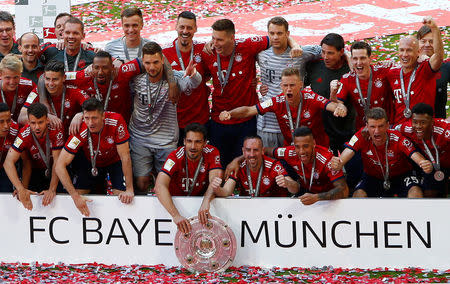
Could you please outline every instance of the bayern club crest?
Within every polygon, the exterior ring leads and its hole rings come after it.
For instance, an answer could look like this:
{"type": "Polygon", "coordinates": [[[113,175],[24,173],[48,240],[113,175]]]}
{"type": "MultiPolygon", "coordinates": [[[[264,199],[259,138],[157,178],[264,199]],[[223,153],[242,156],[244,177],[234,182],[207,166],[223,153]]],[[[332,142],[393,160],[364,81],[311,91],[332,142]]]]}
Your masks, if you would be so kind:
{"type": "Polygon", "coordinates": [[[304,113],[304,117],[306,118],[310,118],[310,116],[311,116],[309,111],[305,111],[304,113]]]}
{"type": "Polygon", "coordinates": [[[383,85],[382,81],[380,79],[376,79],[374,84],[377,88],[381,88],[383,85]]]}
{"type": "Polygon", "coordinates": [[[315,179],[319,179],[319,173],[315,171],[313,177],[315,179]]]}
{"type": "Polygon", "coordinates": [[[201,56],[198,54],[197,53],[194,57],[194,60],[196,63],[200,63],[201,61],[201,56]]]}
{"type": "Polygon", "coordinates": [[[241,54],[237,54],[235,59],[237,63],[238,62],[241,62],[242,60],[243,59],[241,54]]]}
{"type": "Polygon", "coordinates": [[[263,180],[263,184],[267,186],[270,184],[270,179],[268,177],[264,177],[263,180]]]}
{"type": "Polygon", "coordinates": [[[65,101],[64,105],[66,109],[67,108],[70,108],[70,101],[65,101]]]}

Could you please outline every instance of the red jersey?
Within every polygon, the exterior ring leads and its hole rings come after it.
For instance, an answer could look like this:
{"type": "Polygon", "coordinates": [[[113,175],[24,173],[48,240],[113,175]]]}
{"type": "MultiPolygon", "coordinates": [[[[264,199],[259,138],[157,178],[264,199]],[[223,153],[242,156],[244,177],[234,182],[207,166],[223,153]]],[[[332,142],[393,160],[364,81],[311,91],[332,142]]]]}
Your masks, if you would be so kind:
{"type": "MultiPolygon", "coordinates": [[[[329,148],[329,138],[324,129],[322,118],[322,111],[325,110],[327,105],[330,101],[324,97],[316,94],[312,91],[302,90],[301,94],[303,97],[302,109],[300,113],[301,117],[300,118],[299,126],[308,126],[312,131],[317,144],[329,148]]],[[[276,116],[282,133],[284,138],[284,143],[286,146],[292,144],[292,134],[290,128],[286,105],[286,98],[284,94],[281,94],[277,96],[256,105],[259,114],[263,115],[268,112],[273,112],[276,116]]],[[[289,105],[294,129],[297,118],[298,107],[294,107],[289,105]]]]}
{"type": "MultiPolygon", "coordinates": [[[[68,137],[69,127],[72,120],[74,116],[78,113],[82,111],[81,106],[83,102],[89,98],[88,96],[72,86],[66,86],[66,90],[64,102],[63,117],[63,123],[64,133],[66,137],[68,137]]],[[[39,93],[36,87],[29,95],[24,105],[25,108],[27,108],[34,103],[39,102],[39,93]]],[[[61,110],[62,94],[55,97],[48,98],[49,102],[52,101],[55,108],[56,113],[55,115],[60,118],[61,116],[61,110]]],[[[50,109],[49,111],[53,113],[50,109]]]]}
{"type": "MultiPolygon", "coordinates": [[[[389,107],[391,90],[387,79],[387,75],[390,69],[379,66],[371,66],[372,72],[372,85],[370,101],[370,108],[379,107],[385,109],[387,113],[390,109],[389,107]]],[[[350,72],[343,75],[340,81],[342,85],[337,94],[337,98],[342,101],[350,100],[357,113],[356,122],[356,129],[359,129],[365,125],[364,116],[365,118],[364,107],[356,83],[356,72],[350,72]]],[[[365,99],[367,98],[368,92],[369,79],[365,80],[359,79],[362,94],[365,99]]]]}
{"type": "MultiPolygon", "coordinates": [[[[415,79],[411,85],[410,102],[410,110],[415,105],[420,102],[428,104],[434,108],[435,104],[436,90],[436,81],[439,73],[432,70],[429,61],[425,60],[419,64],[415,75],[415,79]]],[[[400,73],[401,67],[396,66],[392,68],[388,74],[388,78],[390,86],[393,92],[393,96],[392,100],[393,106],[393,117],[394,121],[391,121],[391,124],[399,124],[407,121],[409,119],[404,116],[403,111],[406,109],[403,97],[401,87],[400,73]]],[[[405,93],[407,91],[411,76],[413,71],[410,72],[404,75],[404,83],[405,93]]]]}
{"type": "Polygon", "coordinates": [[[19,130],[19,126],[15,121],[11,121],[9,132],[6,137],[6,140],[4,137],[0,139],[0,143],[2,143],[1,152],[0,157],[1,155],[0,164],[0,168],[3,168],[3,164],[6,157],[9,149],[12,145],[18,134],[19,130]]]}
{"type": "MultiPolygon", "coordinates": [[[[204,47],[204,43],[199,43],[193,42],[193,59],[195,64],[197,64],[196,69],[202,76],[202,82],[198,87],[192,90],[190,94],[188,94],[181,92],[179,101],[177,105],[177,117],[179,128],[185,128],[188,124],[196,122],[196,123],[205,124],[209,119],[209,105],[208,100],[211,90],[205,83],[210,80],[210,76],[203,70],[201,63],[202,59],[201,54],[204,47]]],[[[164,54],[174,70],[182,71],[183,69],[176,52],[176,41],[175,39],[171,45],[163,49],[164,54]]],[[[180,51],[184,68],[186,68],[190,61],[191,52],[184,52],[180,51]]]]}
{"type": "MultiPolygon", "coordinates": [[[[169,186],[169,191],[172,196],[186,196],[189,194],[186,188],[186,162],[185,147],[182,146],[170,153],[161,171],[170,176],[171,178],[169,186]]],[[[203,154],[202,152],[203,160],[195,184],[190,195],[191,196],[200,196],[205,194],[209,184],[209,171],[215,169],[222,169],[220,161],[220,154],[217,148],[207,144],[203,149],[203,154]]],[[[192,184],[194,176],[200,160],[194,162],[188,159],[188,171],[190,184],[192,184]]]]}
{"type": "Polygon", "coordinates": [[[333,156],[332,152],[326,148],[316,145],[315,148],[315,167],[311,185],[311,189],[309,189],[313,164],[313,162],[307,164],[303,164],[304,174],[302,168],[302,163],[295,151],[294,146],[275,148],[273,154],[275,158],[284,160],[295,169],[300,178],[299,179],[301,187],[312,193],[317,193],[326,192],[334,188],[333,182],[344,177],[343,170],[337,171],[332,170],[330,161],[333,156]]]}
{"type": "MultiPolygon", "coordinates": [[[[22,77],[20,80],[18,87],[17,94],[15,109],[11,109],[13,107],[15,94],[16,94],[16,91],[7,91],[3,90],[3,92],[7,105],[8,105],[11,110],[11,112],[13,120],[17,121],[20,111],[26,100],[29,94],[36,86],[31,80],[22,77]]],[[[0,97],[1,102],[5,102],[3,99],[3,96],[0,97]]]]}
{"type": "MultiPolygon", "coordinates": [[[[143,72],[140,59],[135,59],[127,63],[122,64],[117,74],[112,83],[110,96],[108,102],[107,111],[115,112],[121,114],[124,119],[128,122],[131,115],[131,96],[129,83],[133,77],[143,72]]],[[[90,97],[95,97],[97,94],[94,83],[94,77],[86,76],[85,71],[79,71],[75,72],[66,72],[66,84],[75,86],[83,91],[90,97]]],[[[100,92],[103,102],[107,95],[109,84],[101,84],[97,83],[99,94],[100,92]]]]}
{"type": "MultiPolygon", "coordinates": [[[[352,137],[350,141],[345,144],[346,147],[356,152],[361,151],[362,160],[365,173],[373,177],[383,180],[383,173],[386,169],[386,165],[385,144],[376,147],[372,142],[370,138],[367,140],[362,137],[362,128],[352,137]],[[381,169],[381,166],[383,166],[383,171],[381,169]]],[[[406,138],[399,132],[395,130],[388,130],[389,140],[387,149],[387,153],[389,168],[389,178],[395,177],[404,174],[413,168],[408,159],[416,150],[411,141],[406,138]]]]}
{"type": "MultiPolygon", "coordinates": [[[[31,128],[28,124],[21,129],[12,146],[13,149],[20,153],[26,150],[30,157],[32,161],[32,168],[46,169],[45,163],[41,156],[33,138],[31,128]]],[[[49,135],[50,149],[53,150],[57,150],[61,149],[64,145],[64,136],[62,128],[52,128],[49,123],[47,131],[49,135]]],[[[46,144],[46,135],[44,135],[40,138],[36,137],[42,150],[45,156],[47,147],[46,144]]],[[[50,150],[50,165],[52,165],[52,156],[50,150]]]]}
{"type": "MultiPolygon", "coordinates": [[[[283,167],[280,162],[266,156],[263,156],[263,168],[262,175],[260,183],[260,187],[258,197],[284,197],[288,196],[288,191],[284,188],[279,187],[276,182],[275,178],[279,175],[287,176],[287,173],[283,167]]],[[[237,173],[234,173],[229,177],[236,181],[240,196],[251,196],[248,179],[246,161],[244,160],[240,165],[240,167],[237,173]]],[[[257,184],[257,180],[259,175],[259,171],[250,171],[252,185],[254,190],[256,190],[257,184]]]]}
{"type": "MultiPolygon", "coordinates": [[[[105,167],[119,161],[120,159],[117,150],[117,145],[123,144],[129,140],[129,135],[126,123],[122,116],[120,114],[111,112],[105,112],[104,125],[100,135],[100,140],[99,153],[96,159],[96,166],[101,167],[105,167]]],[[[89,162],[91,160],[90,155],[88,139],[88,130],[87,125],[83,122],[80,129],[80,133],[76,135],[72,135],[67,141],[64,147],[65,150],[74,155],[82,148],[85,155],[89,162]]],[[[95,154],[99,140],[99,133],[91,133],[93,150],[95,154]]]]}
{"type": "MultiPolygon", "coordinates": [[[[443,119],[436,119],[435,117],[433,127],[432,136],[438,150],[439,156],[440,164],[442,168],[450,168],[450,123],[443,119]]],[[[419,140],[416,135],[412,128],[412,123],[410,119],[408,121],[398,126],[399,130],[402,134],[413,142],[416,147],[420,149],[422,153],[425,158],[431,161],[427,154],[422,140],[419,140]]],[[[434,147],[430,139],[425,141],[435,160],[436,158],[436,152],[434,147]]]]}
{"type": "MultiPolygon", "coordinates": [[[[226,121],[220,121],[219,118],[220,111],[229,110],[242,106],[250,106],[254,105],[258,102],[258,98],[255,87],[252,82],[256,76],[256,55],[269,47],[269,41],[268,37],[255,36],[247,39],[236,39],[235,52],[234,60],[232,66],[227,85],[223,88],[223,94],[218,75],[218,68],[217,55],[214,50],[212,55],[202,53],[202,59],[203,67],[212,75],[214,90],[212,96],[212,107],[211,118],[215,121],[222,124],[234,124],[244,122],[252,118],[240,119],[233,119],[226,121]]],[[[220,56],[221,68],[224,80],[226,78],[228,66],[232,55],[227,56],[220,56]]]]}

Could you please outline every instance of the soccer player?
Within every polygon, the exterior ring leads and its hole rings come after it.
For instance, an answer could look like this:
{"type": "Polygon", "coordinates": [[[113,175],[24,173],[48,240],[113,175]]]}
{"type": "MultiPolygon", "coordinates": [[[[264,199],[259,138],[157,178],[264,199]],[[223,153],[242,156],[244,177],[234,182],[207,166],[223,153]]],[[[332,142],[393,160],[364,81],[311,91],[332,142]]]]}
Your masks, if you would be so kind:
{"type": "Polygon", "coordinates": [[[368,134],[367,138],[363,128],[356,133],[346,145],[346,148],[339,157],[334,157],[332,161],[332,169],[339,170],[360,150],[364,169],[364,173],[360,182],[356,187],[352,197],[390,197],[394,196],[414,198],[419,198],[423,196],[417,177],[412,172],[412,166],[407,158],[411,158],[425,173],[430,173],[433,167],[430,161],[426,160],[415,148],[411,141],[406,138],[397,131],[389,129],[389,122],[386,113],[382,108],[377,107],[371,109],[366,113],[368,134]]]}
{"type": "Polygon", "coordinates": [[[366,124],[365,114],[371,107],[380,107],[388,111],[391,91],[387,79],[387,75],[390,68],[379,65],[371,65],[371,46],[363,41],[359,41],[352,44],[351,49],[351,57],[354,67],[354,71],[343,75],[340,81],[336,80],[331,81],[330,86],[330,100],[343,103],[347,100],[350,100],[357,113],[356,120],[356,129],[359,129],[366,124]]]}
{"type": "MultiPolygon", "coordinates": [[[[333,80],[339,80],[342,76],[350,71],[345,55],[344,49],[345,45],[344,40],[340,34],[330,33],[323,38],[320,44],[322,51],[322,59],[308,62],[306,67],[305,86],[310,86],[315,93],[329,99],[330,97],[330,82],[333,80]]],[[[330,147],[335,154],[343,149],[344,142],[348,140],[354,133],[354,110],[351,104],[345,104],[348,110],[347,117],[338,119],[328,112],[322,112],[325,131],[328,135],[330,140],[330,147]]],[[[315,136],[316,140],[319,137],[315,136]]]]}
{"type": "Polygon", "coordinates": [[[265,155],[263,149],[263,143],[261,137],[257,136],[249,136],[244,139],[244,144],[242,148],[242,152],[244,160],[240,163],[238,170],[231,175],[222,188],[220,185],[222,181],[219,177],[213,181],[213,188],[215,195],[225,197],[230,196],[237,187],[240,196],[263,197],[273,197],[288,196],[288,191],[293,194],[297,193],[299,189],[299,184],[289,177],[281,164],[277,161],[265,155]]]}
{"type": "Polygon", "coordinates": [[[48,100],[50,107],[50,112],[48,116],[49,121],[52,126],[62,127],[66,138],[68,137],[69,127],[76,114],[81,113],[81,106],[84,101],[89,98],[86,94],[84,94],[77,89],[69,86],[65,86],[65,75],[63,63],[58,61],[50,61],[45,67],[44,79],[45,83],[43,88],[36,87],[29,95],[21,111],[19,119],[19,124],[26,124],[28,119],[27,112],[27,108],[32,104],[40,101],[40,97],[43,93],[48,100]]]}
{"type": "Polygon", "coordinates": [[[15,24],[13,16],[9,13],[5,11],[0,11],[0,61],[8,54],[12,53],[15,54],[20,54],[17,43],[14,42],[15,28],[15,24]]]}
{"type": "Polygon", "coordinates": [[[202,59],[201,54],[205,44],[193,41],[193,36],[197,30],[196,21],[196,16],[192,12],[184,11],[178,15],[176,26],[178,37],[167,47],[163,49],[163,53],[166,57],[173,69],[173,70],[184,71],[190,61],[195,61],[197,70],[202,76],[202,82],[197,88],[190,90],[188,94],[182,92],[177,106],[177,115],[179,130],[179,135],[178,146],[182,146],[185,135],[184,129],[188,124],[196,122],[205,125],[209,119],[209,107],[208,98],[210,94],[210,90],[206,83],[210,79],[210,75],[206,76],[206,72],[203,71],[200,63],[202,59]]]}
{"type": "Polygon", "coordinates": [[[38,79],[44,71],[44,64],[40,61],[39,57],[40,51],[39,39],[37,35],[31,32],[23,34],[18,40],[18,47],[22,55],[22,60],[23,66],[22,77],[29,79],[36,84],[38,83],[38,79]]]}
{"type": "Polygon", "coordinates": [[[202,204],[199,210],[199,218],[202,223],[205,224],[209,214],[209,205],[213,195],[211,182],[216,178],[222,179],[223,173],[220,161],[220,155],[217,148],[207,144],[207,134],[205,126],[197,123],[186,125],[186,136],[184,139],[184,146],[178,148],[170,153],[161,171],[156,178],[155,191],[159,200],[172,217],[174,222],[183,233],[188,233],[190,230],[190,224],[188,220],[179,213],[172,200],[171,196],[204,196],[202,204]]]}
{"type": "Polygon", "coordinates": [[[55,45],[49,45],[42,50],[43,63],[47,63],[51,60],[56,60],[64,63],[65,68],[65,72],[81,70],[92,64],[95,53],[91,50],[87,50],[82,47],[82,41],[85,36],[84,29],[84,25],[82,21],[74,17],[70,17],[64,24],[64,36],[63,34],[65,48],[63,50],[59,50],[55,45]]]}
{"type": "Polygon", "coordinates": [[[54,24],[56,37],[58,41],[63,40],[64,40],[63,36],[64,34],[64,25],[67,20],[72,17],[69,13],[59,13],[55,18],[54,24]]]}
{"type": "Polygon", "coordinates": [[[4,103],[0,103],[0,141],[1,145],[0,160],[0,192],[13,192],[13,186],[6,173],[3,167],[3,164],[6,157],[9,149],[13,143],[18,134],[19,128],[18,124],[12,120],[10,111],[8,105],[4,103]]]}
{"type": "Polygon", "coordinates": [[[58,177],[55,172],[56,161],[57,161],[64,143],[64,137],[62,128],[54,128],[49,124],[47,114],[47,109],[44,104],[36,103],[30,106],[27,110],[29,123],[22,128],[9,151],[4,164],[4,169],[15,188],[16,188],[19,199],[27,210],[31,210],[33,206],[29,196],[35,192],[39,192],[43,197],[43,205],[45,206],[51,203],[57,192],[62,192],[62,186],[58,185],[59,181],[58,177]],[[23,172],[22,181],[20,181],[15,164],[22,157],[23,165],[23,172]]]}
{"type": "Polygon", "coordinates": [[[89,192],[98,186],[104,187],[104,184],[107,173],[109,173],[114,193],[123,203],[128,204],[132,202],[134,196],[132,172],[131,160],[129,152],[129,136],[127,126],[120,114],[109,112],[104,112],[102,103],[95,98],[90,98],[84,102],[82,106],[83,114],[83,123],[79,134],[70,136],[63,149],[57,162],[56,172],[64,187],[71,196],[77,208],[84,215],[88,217],[90,213],[86,203],[89,199],[81,195],[89,192]],[[81,148],[84,154],[79,156],[82,158],[78,165],[73,165],[74,172],[78,177],[74,185],[71,180],[66,167],[73,161],[76,154],[81,148]]]}
{"type": "MultiPolygon", "coordinates": [[[[302,46],[303,52],[301,56],[292,58],[290,54],[291,49],[288,44],[289,34],[289,23],[282,17],[274,17],[269,20],[267,25],[269,38],[271,47],[259,53],[257,57],[257,61],[261,71],[261,84],[260,91],[263,96],[261,102],[274,97],[278,95],[282,92],[281,87],[281,75],[284,69],[288,67],[296,68],[300,70],[300,75],[304,78],[304,71],[306,62],[320,58],[321,52],[320,46],[302,46]]],[[[276,147],[284,145],[284,139],[282,134],[276,117],[274,113],[268,113],[263,116],[258,114],[257,121],[257,133],[262,139],[265,147],[276,147]]]]}
{"type": "Polygon", "coordinates": [[[1,78],[0,88],[1,100],[6,103],[10,108],[13,120],[17,121],[20,111],[30,92],[35,88],[35,84],[30,80],[25,78],[21,78],[21,74],[23,69],[23,65],[20,59],[16,55],[12,54],[9,54],[3,58],[0,63],[0,80],[1,78]]]}
{"type": "Polygon", "coordinates": [[[417,103],[422,102],[430,105],[434,108],[436,93],[436,81],[438,72],[442,64],[444,55],[443,43],[441,38],[440,31],[435,22],[431,17],[425,17],[423,23],[427,26],[429,26],[432,32],[434,53],[430,58],[419,63],[418,61],[419,55],[419,42],[414,36],[407,36],[400,39],[398,48],[398,52],[400,60],[400,66],[391,69],[388,75],[388,79],[393,93],[393,114],[394,120],[390,122],[395,125],[405,122],[412,116],[411,109],[417,103]]]}
{"type": "MultiPolygon", "coordinates": [[[[450,61],[447,57],[443,63],[440,68],[440,77],[438,74],[438,78],[436,82],[436,89],[435,112],[435,117],[440,118],[446,118],[447,91],[447,87],[450,80],[450,61]]],[[[434,36],[431,29],[429,25],[423,25],[418,31],[416,36],[419,41],[419,51],[420,55],[424,55],[430,58],[434,53],[434,36]]]]}
{"type": "Polygon", "coordinates": [[[397,125],[397,129],[406,137],[411,140],[418,149],[420,149],[421,153],[431,161],[433,165],[433,172],[429,174],[423,174],[423,179],[421,179],[421,186],[424,191],[424,197],[448,196],[446,194],[450,164],[450,124],[443,119],[433,118],[433,108],[429,105],[422,103],[417,103],[412,109],[412,118],[401,125],[397,125]]]}
{"type": "Polygon", "coordinates": [[[137,8],[126,8],[121,14],[121,22],[124,36],[107,43],[105,47],[105,51],[109,53],[113,57],[122,60],[124,63],[132,60],[136,58],[142,58],[142,51],[143,45],[150,41],[141,37],[141,33],[143,26],[143,16],[141,10],[137,8]]]}
{"type": "MultiPolygon", "coordinates": [[[[134,95],[133,104],[133,110],[129,126],[130,134],[131,155],[133,162],[133,171],[139,192],[146,192],[150,183],[150,175],[153,169],[159,172],[167,157],[176,147],[178,140],[178,127],[176,113],[176,108],[169,100],[168,86],[167,81],[163,76],[163,58],[161,46],[154,42],[149,42],[144,45],[143,50],[143,57],[142,61],[145,68],[146,72],[135,77],[133,84],[134,95]]],[[[180,71],[174,71],[175,78],[179,88],[182,91],[192,90],[200,85],[202,79],[201,75],[197,72],[192,61],[191,61],[184,72],[180,71]]]]}
{"type": "Polygon", "coordinates": [[[315,137],[317,137],[317,143],[322,146],[328,148],[329,144],[329,140],[324,130],[321,115],[321,110],[326,110],[332,112],[337,116],[346,116],[346,107],[342,104],[331,102],[327,99],[310,91],[303,90],[303,81],[298,69],[294,68],[285,68],[281,76],[281,88],[284,93],[253,106],[244,106],[236,108],[230,111],[223,111],[220,116],[220,120],[240,119],[254,116],[258,113],[262,115],[268,112],[274,112],[277,119],[284,138],[284,145],[290,145],[293,141],[293,134],[295,129],[302,125],[310,127],[313,131],[315,137]]]}
{"type": "Polygon", "coordinates": [[[92,76],[86,75],[84,71],[72,72],[66,74],[66,84],[74,86],[82,90],[86,94],[91,97],[95,97],[101,101],[104,105],[104,110],[118,113],[122,115],[126,122],[129,122],[131,113],[131,104],[132,98],[129,84],[132,78],[144,71],[141,60],[137,58],[121,65],[118,71],[114,72],[113,60],[110,54],[104,51],[98,51],[94,57],[92,67],[92,76]]]}
{"type": "Polygon", "coordinates": [[[332,200],[348,197],[348,188],[342,170],[335,171],[331,169],[331,160],[333,156],[332,152],[328,149],[322,146],[316,145],[315,138],[310,128],[305,126],[301,126],[294,131],[294,145],[285,147],[275,148],[265,148],[265,153],[285,162],[294,169],[299,178],[300,186],[300,192],[303,193],[299,198],[304,205],[310,205],[320,200],[332,200]]]}
{"type": "MultiPolygon", "coordinates": [[[[221,155],[221,159],[224,164],[228,164],[233,158],[240,155],[242,145],[244,137],[251,135],[256,135],[256,118],[234,119],[226,121],[220,121],[219,116],[223,110],[232,109],[241,106],[250,106],[255,105],[258,101],[255,87],[253,83],[256,75],[256,67],[255,65],[256,55],[270,46],[269,38],[257,36],[245,39],[235,39],[235,27],[233,22],[228,19],[220,19],[213,23],[212,44],[215,50],[210,54],[202,53],[202,59],[203,67],[211,74],[213,79],[214,91],[212,95],[212,108],[209,134],[211,143],[219,149],[221,155]]],[[[290,39],[289,44],[292,48],[292,52],[300,50],[296,44],[290,39]]]]}

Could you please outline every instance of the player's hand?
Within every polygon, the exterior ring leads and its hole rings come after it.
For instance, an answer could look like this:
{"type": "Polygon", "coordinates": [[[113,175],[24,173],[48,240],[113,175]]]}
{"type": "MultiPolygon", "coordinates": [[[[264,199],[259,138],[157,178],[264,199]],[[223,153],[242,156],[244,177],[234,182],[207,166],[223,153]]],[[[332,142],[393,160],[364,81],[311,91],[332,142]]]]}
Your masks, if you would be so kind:
{"type": "Polygon", "coordinates": [[[432,17],[430,16],[426,16],[428,17],[424,17],[423,22],[423,24],[430,27],[431,30],[436,29],[438,28],[436,23],[432,17]]]}
{"type": "Polygon", "coordinates": [[[342,84],[342,83],[335,79],[330,82],[330,94],[334,95],[337,94],[337,93],[339,89],[342,84]]]}
{"type": "Polygon", "coordinates": [[[59,50],[63,50],[65,47],[65,45],[64,40],[59,40],[55,43],[55,47],[59,50]]]}
{"type": "Polygon", "coordinates": [[[220,191],[220,186],[222,183],[222,179],[219,177],[214,177],[214,178],[211,183],[210,185],[216,195],[216,193],[219,189],[220,191]]]}
{"type": "Polygon", "coordinates": [[[281,175],[277,175],[275,178],[275,180],[278,186],[283,188],[287,188],[287,184],[286,181],[285,176],[281,175]]]}
{"type": "Polygon", "coordinates": [[[49,123],[51,127],[56,128],[62,128],[62,123],[61,119],[56,116],[57,115],[51,114],[49,112],[48,117],[49,123]]]}
{"type": "Polygon", "coordinates": [[[178,216],[173,217],[173,221],[177,226],[180,231],[185,234],[189,233],[191,230],[191,226],[189,220],[184,217],[180,215],[176,215],[178,216]]]}
{"type": "MultiPolygon", "coordinates": [[[[426,60],[430,58],[428,55],[424,54],[420,54],[417,60],[418,63],[421,63],[426,60]]],[[[420,52],[422,52],[424,47],[423,45],[422,48],[421,47],[420,52]]]]}
{"type": "Polygon", "coordinates": [[[188,76],[191,77],[195,75],[197,71],[196,68],[196,64],[193,63],[193,60],[190,60],[190,61],[187,67],[186,66],[184,77],[188,76]]]}
{"type": "Polygon", "coordinates": [[[210,215],[209,211],[210,207],[209,202],[204,202],[199,209],[198,213],[198,217],[202,225],[206,225],[208,221],[208,219],[210,215]]]}
{"type": "Polygon", "coordinates": [[[130,204],[132,201],[134,197],[134,193],[131,191],[127,190],[118,194],[118,197],[121,202],[125,204],[130,204]]]}
{"type": "Polygon", "coordinates": [[[43,195],[42,204],[44,206],[48,206],[53,200],[56,195],[56,192],[53,190],[47,189],[49,190],[44,190],[39,193],[39,195],[43,195]]]}
{"type": "Polygon", "coordinates": [[[73,202],[74,200],[75,205],[81,213],[83,215],[87,217],[91,214],[87,205],[87,202],[92,202],[92,200],[77,193],[76,195],[72,196],[73,202]]]}
{"type": "Polygon", "coordinates": [[[79,133],[80,127],[82,123],[83,119],[82,113],[77,113],[72,120],[69,127],[69,134],[71,135],[75,135],[79,133]]]}
{"type": "Polygon", "coordinates": [[[210,42],[205,43],[203,50],[206,54],[211,55],[213,54],[214,47],[212,41],[208,41],[210,42]]]}
{"type": "Polygon", "coordinates": [[[433,170],[433,166],[431,162],[432,161],[426,160],[425,159],[421,161],[420,160],[419,165],[425,173],[430,174],[433,170]]]}
{"type": "Polygon", "coordinates": [[[94,47],[91,43],[83,42],[81,44],[82,49],[88,50],[92,50],[95,54],[96,53],[102,50],[102,49],[98,47],[94,47]]]}
{"type": "Polygon", "coordinates": [[[347,114],[347,109],[344,104],[338,103],[338,104],[334,112],[334,116],[337,117],[345,117],[347,114]]]}
{"type": "Polygon", "coordinates": [[[330,161],[330,163],[332,170],[337,171],[338,171],[342,170],[343,166],[343,162],[342,162],[341,158],[333,156],[330,161]]]}
{"type": "Polygon", "coordinates": [[[302,56],[303,52],[302,48],[300,46],[296,46],[292,48],[291,49],[290,54],[291,58],[300,57],[302,56]]]}
{"type": "Polygon", "coordinates": [[[231,115],[230,112],[226,111],[222,111],[219,116],[219,119],[222,121],[226,121],[231,119],[231,115]]]}
{"type": "Polygon", "coordinates": [[[267,85],[262,84],[260,87],[259,91],[262,96],[266,96],[268,92],[269,89],[267,85]]]}
{"type": "Polygon", "coordinates": [[[174,81],[173,83],[169,83],[168,97],[169,101],[171,101],[174,105],[178,103],[180,96],[180,92],[176,83],[174,81]]]}
{"type": "Polygon", "coordinates": [[[306,193],[299,197],[299,198],[301,202],[305,205],[311,205],[315,203],[319,200],[318,194],[317,194],[306,193]]]}
{"type": "Polygon", "coordinates": [[[239,169],[239,160],[236,158],[235,158],[228,164],[225,170],[224,177],[226,180],[230,176],[232,172],[237,173],[239,169]]]}
{"type": "Polygon", "coordinates": [[[23,205],[25,209],[31,210],[33,209],[33,205],[31,199],[30,200],[30,195],[37,195],[37,193],[33,191],[26,189],[22,190],[18,190],[18,192],[17,196],[19,200],[23,205]]]}
{"type": "Polygon", "coordinates": [[[381,61],[377,64],[379,65],[383,68],[390,68],[394,65],[394,61],[390,60],[384,60],[382,61],[381,61]]]}

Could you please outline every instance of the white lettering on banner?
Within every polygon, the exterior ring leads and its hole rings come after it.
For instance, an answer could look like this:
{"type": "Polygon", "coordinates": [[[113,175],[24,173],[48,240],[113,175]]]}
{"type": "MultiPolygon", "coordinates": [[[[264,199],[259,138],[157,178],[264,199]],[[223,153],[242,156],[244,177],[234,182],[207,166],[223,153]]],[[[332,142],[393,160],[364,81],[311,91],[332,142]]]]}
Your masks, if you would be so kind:
{"type": "MultiPolygon", "coordinates": [[[[211,214],[220,217],[232,228],[237,238],[238,248],[234,265],[276,266],[287,267],[298,266],[305,267],[331,265],[337,267],[355,267],[368,268],[383,267],[400,268],[412,266],[425,268],[448,269],[448,260],[450,225],[447,219],[450,213],[450,200],[367,199],[363,200],[350,199],[317,203],[311,206],[304,206],[297,199],[281,198],[233,198],[229,199],[215,199],[211,205],[211,214]]],[[[89,205],[91,217],[83,217],[75,207],[70,196],[57,196],[49,207],[41,206],[42,196],[32,196],[33,211],[25,210],[21,203],[9,195],[0,194],[0,226],[9,230],[2,236],[0,261],[10,262],[25,261],[78,263],[95,262],[124,265],[135,264],[152,264],[179,265],[174,251],[173,242],[177,227],[155,197],[136,197],[131,205],[122,204],[117,197],[89,196],[94,200],[89,205]]],[[[183,216],[195,216],[202,201],[201,197],[175,197],[174,202],[183,216]]]]}

